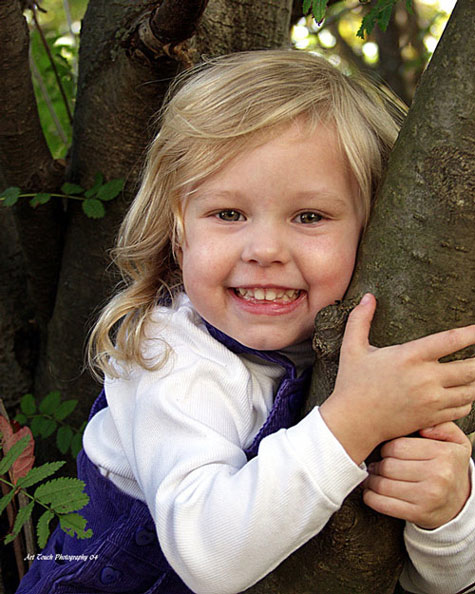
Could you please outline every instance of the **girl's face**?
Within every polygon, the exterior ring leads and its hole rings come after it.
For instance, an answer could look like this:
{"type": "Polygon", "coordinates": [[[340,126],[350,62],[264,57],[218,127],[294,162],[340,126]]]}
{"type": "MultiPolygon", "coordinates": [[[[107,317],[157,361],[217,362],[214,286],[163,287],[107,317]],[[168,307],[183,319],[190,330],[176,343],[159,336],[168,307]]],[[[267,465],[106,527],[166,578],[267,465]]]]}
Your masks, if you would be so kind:
{"type": "Polygon", "coordinates": [[[180,260],[186,292],[199,314],[211,324],[246,346],[261,350],[277,350],[309,338],[312,334],[314,317],[319,310],[343,297],[352,275],[363,218],[357,202],[357,186],[344,157],[338,149],[336,133],[332,127],[320,125],[313,134],[305,134],[296,122],[278,136],[259,146],[244,152],[198,186],[185,208],[184,217],[185,238],[180,250],[180,260]]]}

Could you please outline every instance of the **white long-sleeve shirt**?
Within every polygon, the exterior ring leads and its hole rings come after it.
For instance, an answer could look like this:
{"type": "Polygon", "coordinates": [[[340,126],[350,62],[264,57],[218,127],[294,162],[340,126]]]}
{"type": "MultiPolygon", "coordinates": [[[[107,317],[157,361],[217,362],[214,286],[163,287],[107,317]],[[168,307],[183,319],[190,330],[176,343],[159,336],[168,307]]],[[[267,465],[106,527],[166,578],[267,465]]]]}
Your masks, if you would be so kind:
{"type": "MultiPolygon", "coordinates": [[[[356,465],[330,431],[316,408],[291,429],[281,430],[262,439],[257,457],[248,461],[243,450],[250,445],[269,414],[283,370],[280,366],[246,355],[236,355],[211,336],[186,296],[181,296],[175,309],[158,307],[147,330],[149,339],[144,346],[145,356],[159,360],[169,345],[170,354],[164,366],[155,372],[133,367],[120,379],[107,379],[105,385],[108,407],[96,414],[87,426],[84,437],[84,448],[90,459],[124,492],[146,502],[154,519],[161,547],[172,567],[194,592],[206,594],[236,594],[256,583],[298,548],[321,530],[346,497],[367,475],[365,467],[356,465]]],[[[473,494],[462,512],[450,524],[433,531],[425,531],[408,524],[404,535],[411,560],[404,572],[402,582],[405,588],[418,593],[443,594],[455,593],[475,579],[475,498],[473,494]]],[[[300,367],[308,365],[311,352],[306,344],[293,347],[284,353],[300,367]]]]}

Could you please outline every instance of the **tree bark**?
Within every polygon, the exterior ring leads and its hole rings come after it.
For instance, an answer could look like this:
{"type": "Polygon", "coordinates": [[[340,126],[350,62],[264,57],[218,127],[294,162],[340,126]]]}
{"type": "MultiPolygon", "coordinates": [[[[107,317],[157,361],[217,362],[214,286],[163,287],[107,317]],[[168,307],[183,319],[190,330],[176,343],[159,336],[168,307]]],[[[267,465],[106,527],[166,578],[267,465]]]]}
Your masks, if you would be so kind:
{"type": "MultiPolygon", "coordinates": [[[[343,306],[326,308],[317,318],[314,343],[318,355],[306,410],[324,401],[331,394],[336,374],[339,348],[347,314],[363,292],[372,291],[378,299],[378,307],[371,333],[371,343],[380,346],[403,342],[434,332],[474,322],[475,255],[473,247],[474,205],[475,108],[473,102],[475,78],[467,69],[475,57],[475,48],[463,42],[469,38],[475,13],[475,6],[471,0],[459,0],[437,49],[416,93],[414,102],[391,157],[386,176],[361,247],[354,278],[343,306]]],[[[394,591],[405,557],[402,536],[403,522],[374,513],[364,505],[358,488],[346,500],[321,533],[300,549],[263,580],[247,591],[256,594],[278,593],[283,594],[350,594],[374,592],[388,594],[394,591]]],[[[475,430],[474,412],[460,423],[466,433],[475,430]]],[[[456,357],[474,355],[473,346],[456,357]]]]}
{"type": "MultiPolygon", "coordinates": [[[[31,390],[36,359],[38,327],[44,328],[53,308],[62,242],[62,204],[53,201],[43,208],[35,210],[20,203],[14,209],[0,208],[1,241],[3,246],[1,253],[2,288],[0,292],[1,360],[0,364],[2,393],[7,404],[14,404],[22,393],[31,390]]],[[[0,3],[0,36],[2,40],[2,51],[0,55],[0,77],[2,84],[0,119],[0,183],[2,190],[7,186],[19,186],[23,192],[55,190],[61,183],[64,166],[52,159],[40,125],[28,64],[29,33],[19,2],[13,1],[0,3]]]]}

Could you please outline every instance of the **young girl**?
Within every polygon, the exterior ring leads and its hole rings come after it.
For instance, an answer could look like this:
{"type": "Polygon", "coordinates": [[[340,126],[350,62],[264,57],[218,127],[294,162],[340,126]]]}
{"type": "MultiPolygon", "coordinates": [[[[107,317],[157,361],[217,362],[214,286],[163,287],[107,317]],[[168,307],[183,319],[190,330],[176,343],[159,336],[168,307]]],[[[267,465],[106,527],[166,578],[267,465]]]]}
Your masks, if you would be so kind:
{"type": "Polygon", "coordinates": [[[437,359],[475,342],[473,326],[382,349],[371,347],[367,339],[376,299],[368,293],[349,317],[336,386],[328,401],[298,420],[312,359],[310,341],[315,313],[343,296],[352,275],[359,239],[385,162],[397,134],[397,111],[386,96],[368,84],[346,78],[323,60],[310,54],[285,50],[244,53],[213,60],[185,75],[174,87],[161,118],[161,129],[151,146],[142,186],[121,229],[116,258],[128,284],[106,307],[94,331],[95,362],[105,374],[105,392],[94,405],[78,464],[92,501],[84,511],[95,534],[91,540],[76,540],[57,530],[42,555],[24,579],[18,592],[94,592],[227,594],[245,591],[321,530],[353,489],[366,479],[365,502],[378,511],[407,520],[405,540],[409,558],[402,577],[403,586],[413,592],[454,593],[475,582],[475,496],[470,492],[474,474],[469,441],[451,421],[467,414],[475,397],[473,360],[440,364],[437,359]],[[367,470],[363,460],[383,441],[383,461],[367,470]],[[420,438],[400,437],[422,429],[420,438]]]}

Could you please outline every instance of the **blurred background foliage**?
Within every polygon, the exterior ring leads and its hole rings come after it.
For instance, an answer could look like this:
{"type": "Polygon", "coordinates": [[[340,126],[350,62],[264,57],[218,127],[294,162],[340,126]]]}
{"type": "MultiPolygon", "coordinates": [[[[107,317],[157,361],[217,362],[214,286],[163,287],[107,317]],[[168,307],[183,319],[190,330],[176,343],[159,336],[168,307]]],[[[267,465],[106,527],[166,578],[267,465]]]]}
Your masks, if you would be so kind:
{"type": "MultiPolygon", "coordinates": [[[[407,12],[404,2],[397,2],[387,31],[383,33],[375,27],[371,35],[363,40],[356,35],[363,16],[368,9],[367,4],[354,0],[343,0],[333,3],[328,7],[325,20],[318,25],[311,16],[302,16],[302,0],[294,0],[291,37],[293,45],[298,49],[317,52],[327,57],[332,63],[346,71],[357,69],[364,70],[385,81],[406,103],[410,104],[418,80],[430,57],[445,26],[456,0],[413,0],[413,12],[407,12]]],[[[34,11],[27,10],[26,14],[31,31],[31,63],[40,116],[54,158],[64,158],[71,143],[71,115],[74,111],[74,100],[77,75],[77,58],[81,20],[89,0],[43,0],[34,11]],[[54,63],[53,68],[48,51],[54,63]]]]}

